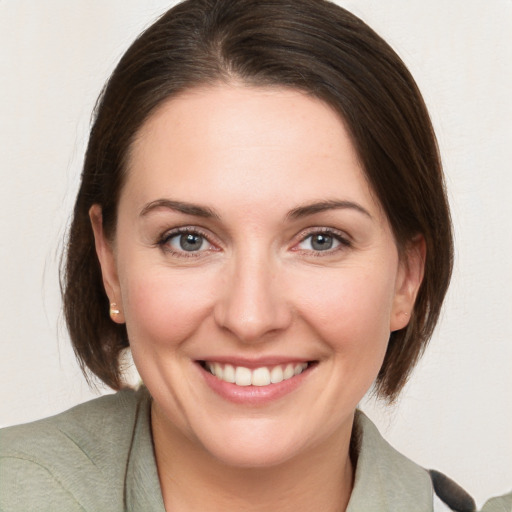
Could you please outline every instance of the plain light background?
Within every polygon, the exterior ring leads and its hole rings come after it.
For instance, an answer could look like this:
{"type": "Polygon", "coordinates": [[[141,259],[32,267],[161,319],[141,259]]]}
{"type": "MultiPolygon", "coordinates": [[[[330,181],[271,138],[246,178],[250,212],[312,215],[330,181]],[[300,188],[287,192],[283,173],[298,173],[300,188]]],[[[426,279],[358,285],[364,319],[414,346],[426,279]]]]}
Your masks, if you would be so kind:
{"type": "MultiPolygon", "coordinates": [[[[390,408],[367,400],[362,405],[392,445],[423,466],[444,471],[471,492],[479,504],[492,495],[506,493],[512,488],[512,0],[348,0],[337,2],[364,19],[392,45],[408,65],[426,98],[437,132],[444,161],[456,235],[456,269],[442,319],[427,352],[397,405],[390,408]]],[[[77,186],[93,105],[102,85],[126,48],[140,31],[174,2],[159,0],[0,0],[0,427],[48,416],[96,396],[87,386],[75,362],[61,318],[58,273],[60,253],[77,186]]]]}

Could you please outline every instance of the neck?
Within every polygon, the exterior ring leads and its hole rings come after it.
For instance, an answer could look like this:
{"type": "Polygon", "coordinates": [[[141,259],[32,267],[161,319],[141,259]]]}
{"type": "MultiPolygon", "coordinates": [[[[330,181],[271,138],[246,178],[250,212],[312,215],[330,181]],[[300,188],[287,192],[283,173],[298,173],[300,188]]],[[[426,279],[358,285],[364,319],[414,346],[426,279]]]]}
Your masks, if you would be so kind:
{"type": "Polygon", "coordinates": [[[262,468],[244,468],[229,466],[216,459],[162,419],[152,408],[152,426],[158,472],[165,506],[167,511],[185,512],[205,509],[205,503],[210,512],[251,511],[309,512],[314,509],[329,512],[344,512],[348,503],[353,484],[353,466],[349,457],[350,435],[337,433],[320,445],[299,456],[275,466],[262,468]]]}

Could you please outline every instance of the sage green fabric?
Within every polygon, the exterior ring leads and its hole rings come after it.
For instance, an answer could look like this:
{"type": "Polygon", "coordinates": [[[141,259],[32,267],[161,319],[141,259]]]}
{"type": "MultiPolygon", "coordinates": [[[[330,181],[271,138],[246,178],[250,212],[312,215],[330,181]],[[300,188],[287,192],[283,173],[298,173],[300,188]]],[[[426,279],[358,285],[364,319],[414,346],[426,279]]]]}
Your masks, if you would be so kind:
{"type": "Polygon", "coordinates": [[[97,399],[50,418],[24,425],[8,428],[0,431],[0,511],[5,512],[27,512],[94,511],[103,512],[132,511],[165,512],[153,452],[150,428],[150,398],[144,387],[137,392],[127,390],[97,399]]]}
{"type": "MultiPolygon", "coordinates": [[[[62,511],[113,512],[122,511],[165,512],[154,457],[150,426],[150,396],[144,387],[137,391],[127,390],[97,399],[50,418],[25,425],[0,430],[0,512],[58,512],[62,511]]],[[[347,512],[387,511],[392,512],[432,512],[432,486],[428,473],[393,449],[380,435],[375,427],[363,413],[357,413],[356,428],[359,453],[354,488],[347,512]]],[[[484,507],[483,512],[512,512],[512,495],[496,499],[484,507]]]]}

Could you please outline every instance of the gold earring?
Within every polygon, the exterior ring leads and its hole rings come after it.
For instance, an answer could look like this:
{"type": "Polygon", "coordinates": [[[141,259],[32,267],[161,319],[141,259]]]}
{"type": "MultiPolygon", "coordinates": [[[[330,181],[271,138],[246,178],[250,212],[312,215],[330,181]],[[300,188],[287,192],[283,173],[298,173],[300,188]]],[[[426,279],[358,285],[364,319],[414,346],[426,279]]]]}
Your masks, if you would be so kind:
{"type": "Polygon", "coordinates": [[[110,308],[109,312],[112,319],[113,318],[119,314],[120,314],[120,310],[118,308],[116,303],[115,302],[111,302],[110,304],[110,308]]]}

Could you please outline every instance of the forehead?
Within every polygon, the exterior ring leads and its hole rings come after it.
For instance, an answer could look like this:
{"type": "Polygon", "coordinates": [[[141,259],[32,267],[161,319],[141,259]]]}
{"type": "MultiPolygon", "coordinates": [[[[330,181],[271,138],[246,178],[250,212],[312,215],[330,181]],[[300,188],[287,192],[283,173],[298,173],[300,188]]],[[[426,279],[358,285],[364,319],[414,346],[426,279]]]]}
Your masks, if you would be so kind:
{"type": "Polygon", "coordinates": [[[219,85],[213,87],[192,89],[165,102],[141,128],[131,150],[126,188],[132,200],[139,202],[154,200],[156,196],[179,196],[183,200],[211,202],[217,197],[244,204],[261,204],[284,201],[297,202],[313,199],[325,199],[332,195],[339,197],[347,195],[353,200],[368,203],[374,201],[349,135],[340,117],[325,103],[299,91],[282,88],[268,88],[239,85],[219,85]]]}

